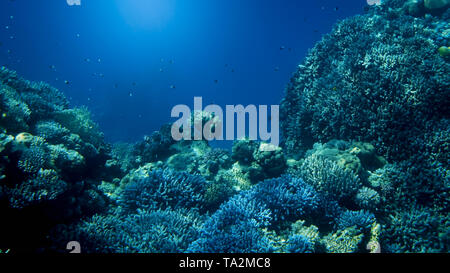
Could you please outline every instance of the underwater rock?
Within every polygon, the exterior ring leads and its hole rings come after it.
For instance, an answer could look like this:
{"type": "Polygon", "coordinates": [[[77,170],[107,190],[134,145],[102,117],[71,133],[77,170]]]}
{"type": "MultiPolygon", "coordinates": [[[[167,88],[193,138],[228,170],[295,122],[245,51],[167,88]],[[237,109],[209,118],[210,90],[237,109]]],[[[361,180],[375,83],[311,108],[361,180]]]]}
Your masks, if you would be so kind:
{"type": "Polygon", "coordinates": [[[281,147],[274,147],[269,150],[262,148],[266,145],[272,145],[265,143],[261,143],[258,149],[253,152],[253,157],[255,160],[261,167],[266,175],[266,178],[271,178],[280,176],[285,170],[287,168],[286,159],[281,147]]]}
{"type": "Polygon", "coordinates": [[[253,153],[257,150],[259,146],[257,142],[252,140],[244,139],[245,140],[240,140],[236,141],[233,143],[232,152],[232,156],[233,160],[240,162],[242,164],[246,165],[250,165],[254,160],[253,153]]]}

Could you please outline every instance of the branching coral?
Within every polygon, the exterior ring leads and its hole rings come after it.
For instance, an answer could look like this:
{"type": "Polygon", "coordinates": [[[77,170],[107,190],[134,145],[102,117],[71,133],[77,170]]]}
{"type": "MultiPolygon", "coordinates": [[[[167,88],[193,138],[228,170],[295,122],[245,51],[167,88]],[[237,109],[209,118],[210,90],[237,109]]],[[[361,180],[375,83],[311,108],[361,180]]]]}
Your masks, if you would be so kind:
{"type": "Polygon", "coordinates": [[[310,184],[318,191],[340,202],[345,203],[352,199],[356,194],[361,185],[359,178],[352,172],[341,167],[336,163],[332,161],[316,155],[312,155],[305,159],[299,171],[298,175],[304,179],[306,183],[310,184]]]}
{"type": "Polygon", "coordinates": [[[181,172],[176,172],[169,169],[162,170],[159,169],[146,173],[142,177],[138,174],[134,177],[125,185],[120,198],[120,205],[128,212],[132,212],[138,209],[159,209],[171,208],[175,209],[184,208],[196,208],[203,209],[205,205],[204,195],[206,190],[207,183],[203,177],[181,172]]]}
{"type": "Polygon", "coordinates": [[[62,228],[63,231],[59,230],[55,235],[54,241],[63,244],[70,240],[77,239],[83,246],[83,251],[89,253],[160,253],[174,253],[185,252],[190,243],[198,237],[201,218],[196,212],[185,210],[168,210],[139,211],[138,213],[125,216],[113,214],[108,214],[103,216],[97,215],[86,221],[74,226],[62,228]]]}
{"type": "Polygon", "coordinates": [[[221,253],[262,252],[272,252],[273,248],[263,228],[268,226],[271,218],[271,214],[264,204],[251,199],[244,195],[237,195],[221,206],[205,223],[201,231],[200,238],[191,244],[188,251],[192,252],[221,253]]]}

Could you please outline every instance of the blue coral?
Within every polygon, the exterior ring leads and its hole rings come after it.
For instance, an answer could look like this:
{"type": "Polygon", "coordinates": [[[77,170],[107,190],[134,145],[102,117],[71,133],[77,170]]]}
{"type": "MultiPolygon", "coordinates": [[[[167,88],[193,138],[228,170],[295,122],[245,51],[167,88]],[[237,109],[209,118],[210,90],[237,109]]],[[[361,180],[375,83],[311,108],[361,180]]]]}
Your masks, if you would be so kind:
{"type": "Polygon", "coordinates": [[[290,236],[287,242],[287,251],[290,253],[312,253],[314,249],[314,246],[312,242],[306,237],[302,235],[298,234],[293,234],[295,235],[290,236]]]}
{"type": "Polygon", "coordinates": [[[274,248],[265,233],[263,229],[269,225],[271,218],[271,213],[263,203],[251,199],[247,193],[235,196],[221,206],[205,223],[201,230],[201,234],[199,239],[192,243],[188,250],[190,252],[221,253],[226,253],[273,252],[274,248]]]}
{"type": "Polygon", "coordinates": [[[259,201],[266,205],[268,209],[272,212],[273,218],[272,224],[278,224],[284,221],[291,221],[296,220],[311,214],[314,211],[318,209],[321,198],[313,188],[313,187],[307,184],[301,179],[287,175],[279,178],[266,180],[255,185],[250,191],[251,198],[259,201]]]}
{"type": "Polygon", "coordinates": [[[357,211],[353,211],[347,210],[342,213],[337,220],[337,229],[343,230],[347,228],[354,227],[358,230],[361,231],[365,231],[365,232],[369,231],[372,226],[375,222],[376,221],[375,216],[371,213],[367,211],[363,210],[357,211]]]}
{"type": "Polygon", "coordinates": [[[197,175],[193,175],[183,172],[176,172],[169,169],[150,171],[147,178],[138,177],[127,184],[121,194],[119,203],[126,212],[133,212],[139,209],[143,209],[148,210],[162,208],[160,209],[171,208],[175,209],[182,208],[196,208],[200,209],[204,208],[205,203],[204,198],[204,194],[206,190],[207,182],[203,177],[197,175]]]}
{"type": "Polygon", "coordinates": [[[90,219],[74,226],[64,228],[67,239],[60,238],[62,245],[66,239],[72,240],[77,239],[83,246],[83,251],[89,253],[176,253],[185,252],[190,243],[198,237],[201,218],[196,212],[187,210],[169,210],[139,211],[138,213],[125,216],[115,214],[99,215],[95,215],[90,219]]]}

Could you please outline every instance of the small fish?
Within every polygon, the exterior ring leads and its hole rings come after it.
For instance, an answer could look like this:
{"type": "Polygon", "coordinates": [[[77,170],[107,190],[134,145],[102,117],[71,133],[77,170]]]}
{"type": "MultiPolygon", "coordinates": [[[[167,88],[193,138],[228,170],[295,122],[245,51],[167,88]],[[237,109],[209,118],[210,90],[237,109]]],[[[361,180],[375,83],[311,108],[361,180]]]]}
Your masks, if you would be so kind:
{"type": "Polygon", "coordinates": [[[279,71],[281,69],[278,67],[276,67],[275,66],[274,71],[279,71]]]}
{"type": "Polygon", "coordinates": [[[118,88],[118,84],[116,82],[114,85],[114,88],[118,88]]]}
{"type": "Polygon", "coordinates": [[[70,83],[68,80],[66,80],[63,82],[67,85],[71,84],[70,83]]]}
{"type": "Polygon", "coordinates": [[[164,71],[163,68],[161,68],[158,70],[162,73],[164,71]]]}
{"type": "Polygon", "coordinates": [[[135,86],[137,85],[136,82],[132,82],[132,85],[135,86]]]}
{"type": "Polygon", "coordinates": [[[170,89],[175,89],[177,87],[174,85],[170,85],[170,89]]]}
{"type": "Polygon", "coordinates": [[[87,62],[90,62],[91,61],[90,58],[85,58],[86,63],[87,62]]]}
{"type": "Polygon", "coordinates": [[[217,85],[218,81],[217,79],[213,81],[215,82],[213,83],[216,83],[217,85]]]}
{"type": "Polygon", "coordinates": [[[52,70],[56,70],[56,69],[55,65],[49,65],[49,68],[52,70]]]}
{"type": "Polygon", "coordinates": [[[280,50],[284,50],[285,48],[285,46],[281,46],[280,49],[280,50]]]}

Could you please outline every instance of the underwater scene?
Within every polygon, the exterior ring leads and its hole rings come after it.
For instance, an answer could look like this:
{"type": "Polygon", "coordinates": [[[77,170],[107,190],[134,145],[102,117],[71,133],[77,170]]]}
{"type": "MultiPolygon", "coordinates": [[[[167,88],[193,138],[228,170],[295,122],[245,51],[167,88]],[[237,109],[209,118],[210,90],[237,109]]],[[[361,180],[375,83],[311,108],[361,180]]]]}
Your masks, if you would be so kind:
{"type": "Polygon", "coordinates": [[[39,1],[1,0],[0,10],[0,254],[23,253],[423,253],[448,253],[450,247],[450,0],[282,0],[278,1],[236,0],[45,0],[39,1]]]}

